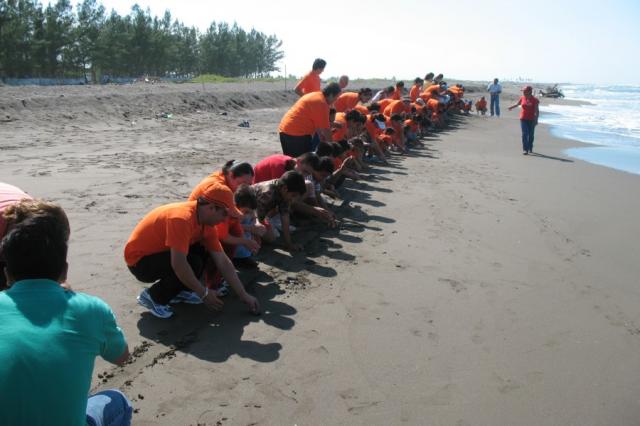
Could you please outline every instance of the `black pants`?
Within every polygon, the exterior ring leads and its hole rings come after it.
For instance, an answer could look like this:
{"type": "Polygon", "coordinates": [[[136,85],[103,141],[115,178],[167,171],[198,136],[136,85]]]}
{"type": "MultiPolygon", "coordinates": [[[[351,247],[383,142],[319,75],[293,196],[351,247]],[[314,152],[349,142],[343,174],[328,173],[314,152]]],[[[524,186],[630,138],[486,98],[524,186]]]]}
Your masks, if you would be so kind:
{"type": "MultiPolygon", "coordinates": [[[[149,290],[151,297],[156,304],[167,305],[180,291],[189,290],[177,277],[171,265],[170,251],[166,251],[146,256],[140,259],[137,264],[133,266],[129,266],[129,269],[138,280],[147,283],[154,283],[149,290]]],[[[200,243],[190,246],[189,251],[187,256],[187,260],[196,277],[200,277],[203,273],[206,259],[208,254],[203,246],[200,243]]]]}
{"type": "Polygon", "coordinates": [[[282,148],[283,154],[290,156],[295,158],[305,153],[313,151],[312,135],[298,136],[294,136],[283,133],[279,133],[280,140],[282,148]]]}

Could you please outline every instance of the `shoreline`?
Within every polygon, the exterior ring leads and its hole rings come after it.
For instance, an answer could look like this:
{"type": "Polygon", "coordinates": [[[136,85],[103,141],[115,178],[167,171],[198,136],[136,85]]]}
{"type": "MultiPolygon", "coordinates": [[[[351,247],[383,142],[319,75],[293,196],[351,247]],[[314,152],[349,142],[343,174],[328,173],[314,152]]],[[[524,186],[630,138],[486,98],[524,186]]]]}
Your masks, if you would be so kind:
{"type": "Polygon", "coordinates": [[[231,158],[254,161],[280,150],[275,129],[290,100],[267,87],[248,88],[249,96],[259,95],[261,108],[230,107],[240,91],[215,88],[206,96],[183,97],[156,85],[142,93],[93,93],[102,99],[49,98],[50,104],[16,106],[18,120],[0,124],[4,162],[0,179],[63,205],[70,218],[69,282],[73,288],[101,297],[111,305],[128,338],[134,357],[122,370],[97,359],[92,389],[119,387],[134,401],[134,424],[423,424],[427,418],[430,424],[633,425],[640,414],[635,396],[640,392],[640,380],[628,372],[639,370],[640,293],[637,289],[640,200],[630,196],[638,185],[636,176],[565,157],[563,150],[574,142],[554,137],[545,124],[538,128],[533,156],[522,156],[516,111],[506,111],[500,119],[478,116],[456,116],[448,128],[427,138],[425,147],[404,158],[395,158],[391,167],[375,167],[371,178],[345,186],[343,203],[334,203],[342,225],[336,232],[312,227],[294,236],[305,244],[305,252],[293,255],[272,247],[261,254],[261,273],[246,277],[265,310],[260,317],[251,316],[234,296],[226,299],[224,313],[212,313],[199,306],[177,306],[175,319],[163,321],[148,315],[134,300],[142,287],[128,271],[121,256],[125,241],[138,220],[154,206],[186,198],[197,181],[231,158]],[[154,118],[166,106],[183,110],[171,119],[154,118]],[[123,109],[139,111],[134,119],[122,117],[123,109]],[[183,107],[183,98],[206,107],[183,107]],[[251,121],[250,129],[236,126],[242,119],[251,121]]]}

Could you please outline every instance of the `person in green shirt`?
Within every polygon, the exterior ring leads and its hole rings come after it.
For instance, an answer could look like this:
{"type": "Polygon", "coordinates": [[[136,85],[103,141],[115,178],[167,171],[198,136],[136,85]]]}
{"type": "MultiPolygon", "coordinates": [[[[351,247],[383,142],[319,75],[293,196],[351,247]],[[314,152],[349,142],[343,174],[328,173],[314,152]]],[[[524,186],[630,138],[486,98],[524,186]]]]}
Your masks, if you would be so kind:
{"type": "Polygon", "coordinates": [[[65,283],[68,265],[66,261],[69,227],[55,215],[36,215],[16,224],[2,240],[0,250],[4,259],[8,290],[0,292],[0,404],[0,425],[130,425],[132,408],[126,397],[117,390],[106,390],[88,398],[95,358],[97,354],[113,364],[123,365],[130,355],[122,330],[117,326],[115,317],[109,306],[99,298],[69,290],[65,283]]]}

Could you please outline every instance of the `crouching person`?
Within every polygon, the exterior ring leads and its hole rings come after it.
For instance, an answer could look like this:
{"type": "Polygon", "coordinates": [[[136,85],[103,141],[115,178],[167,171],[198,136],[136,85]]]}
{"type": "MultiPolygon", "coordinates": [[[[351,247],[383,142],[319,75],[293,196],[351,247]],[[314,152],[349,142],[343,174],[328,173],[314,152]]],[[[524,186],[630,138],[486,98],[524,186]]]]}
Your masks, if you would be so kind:
{"type": "Polygon", "coordinates": [[[115,317],[109,306],[98,298],[64,288],[68,266],[66,260],[69,229],[64,212],[59,208],[61,214],[33,216],[15,225],[1,242],[0,249],[6,265],[4,271],[10,288],[0,294],[0,395],[0,425],[131,425],[132,406],[123,394],[116,390],[103,391],[88,398],[95,358],[99,355],[111,363],[123,365],[130,355],[122,330],[117,326],[115,317]]]}
{"type": "Polygon", "coordinates": [[[302,249],[301,245],[293,243],[291,236],[290,218],[289,216],[291,204],[301,198],[306,192],[306,184],[303,176],[299,171],[291,170],[284,173],[280,178],[259,183],[253,185],[257,201],[257,205],[256,214],[261,223],[266,223],[268,230],[261,239],[267,242],[273,242],[278,236],[277,228],[280,228],[284,242],[285,248],[290,251],[298,251],[302,249]]]}
{"type": "Polygon", "coordinates": [[[257,300],[246,292],[232,263],[223,250],[214,226],[230,216],[238,218],[243,215],[234,205],[233,194],[228,187],[215,183],[206,187],[196,201],[190,201],[164,205],[149,212],[134,229],[125,247],[124,254],[129,269],[138,280],[147,283],[154,283],[151,287],[142,291],[138,298],[138,302],[158,318],[170,318],[173,313],[168,303],[182,302],[196,304],[203,303],[212,309],[220,310],[224,303],[200,281],[208,255],[222,276],[241,299],[248,305],[252,312],[258,313],[259,307],[257,300]]]}

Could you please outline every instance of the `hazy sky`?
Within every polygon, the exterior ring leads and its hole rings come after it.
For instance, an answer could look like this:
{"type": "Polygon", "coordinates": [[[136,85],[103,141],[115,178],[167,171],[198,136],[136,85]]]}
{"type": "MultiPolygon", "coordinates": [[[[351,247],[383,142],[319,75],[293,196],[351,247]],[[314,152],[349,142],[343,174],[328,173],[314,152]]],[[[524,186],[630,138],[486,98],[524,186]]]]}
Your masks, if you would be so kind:
{"type": "MultiPolygon", "coordinates": [[[[204,31],[212,21],[236,22],[248,31],[251,27],[268,34],[274,34],[283,41],[285,56],[280,67],[286,64],[288,73],[301,75],[309,70],[315,57],[324,58],[328,63],[323,77],[347,74],[353,77],[394,77],[406,79],[422,76],[429,71],[442,72],[451,78],[486,80],[496,77],[503,79],[526,78],[544,82],[609,83],[640,84],[640,0],[579,1],[569,0],[539,0],[531,3],[511,0],[466,0],[444,1],[421,0],[371,1],[339,1],[191,0],[139,0],[138,4],[144,8],[149,7],[153,15],[161,15],[169,8],[174,18],[204,31]]],[[[129,0],[100,0],[109,12],[112,8],[121,14],[128,14],[133,3],[129,0]]]]}

